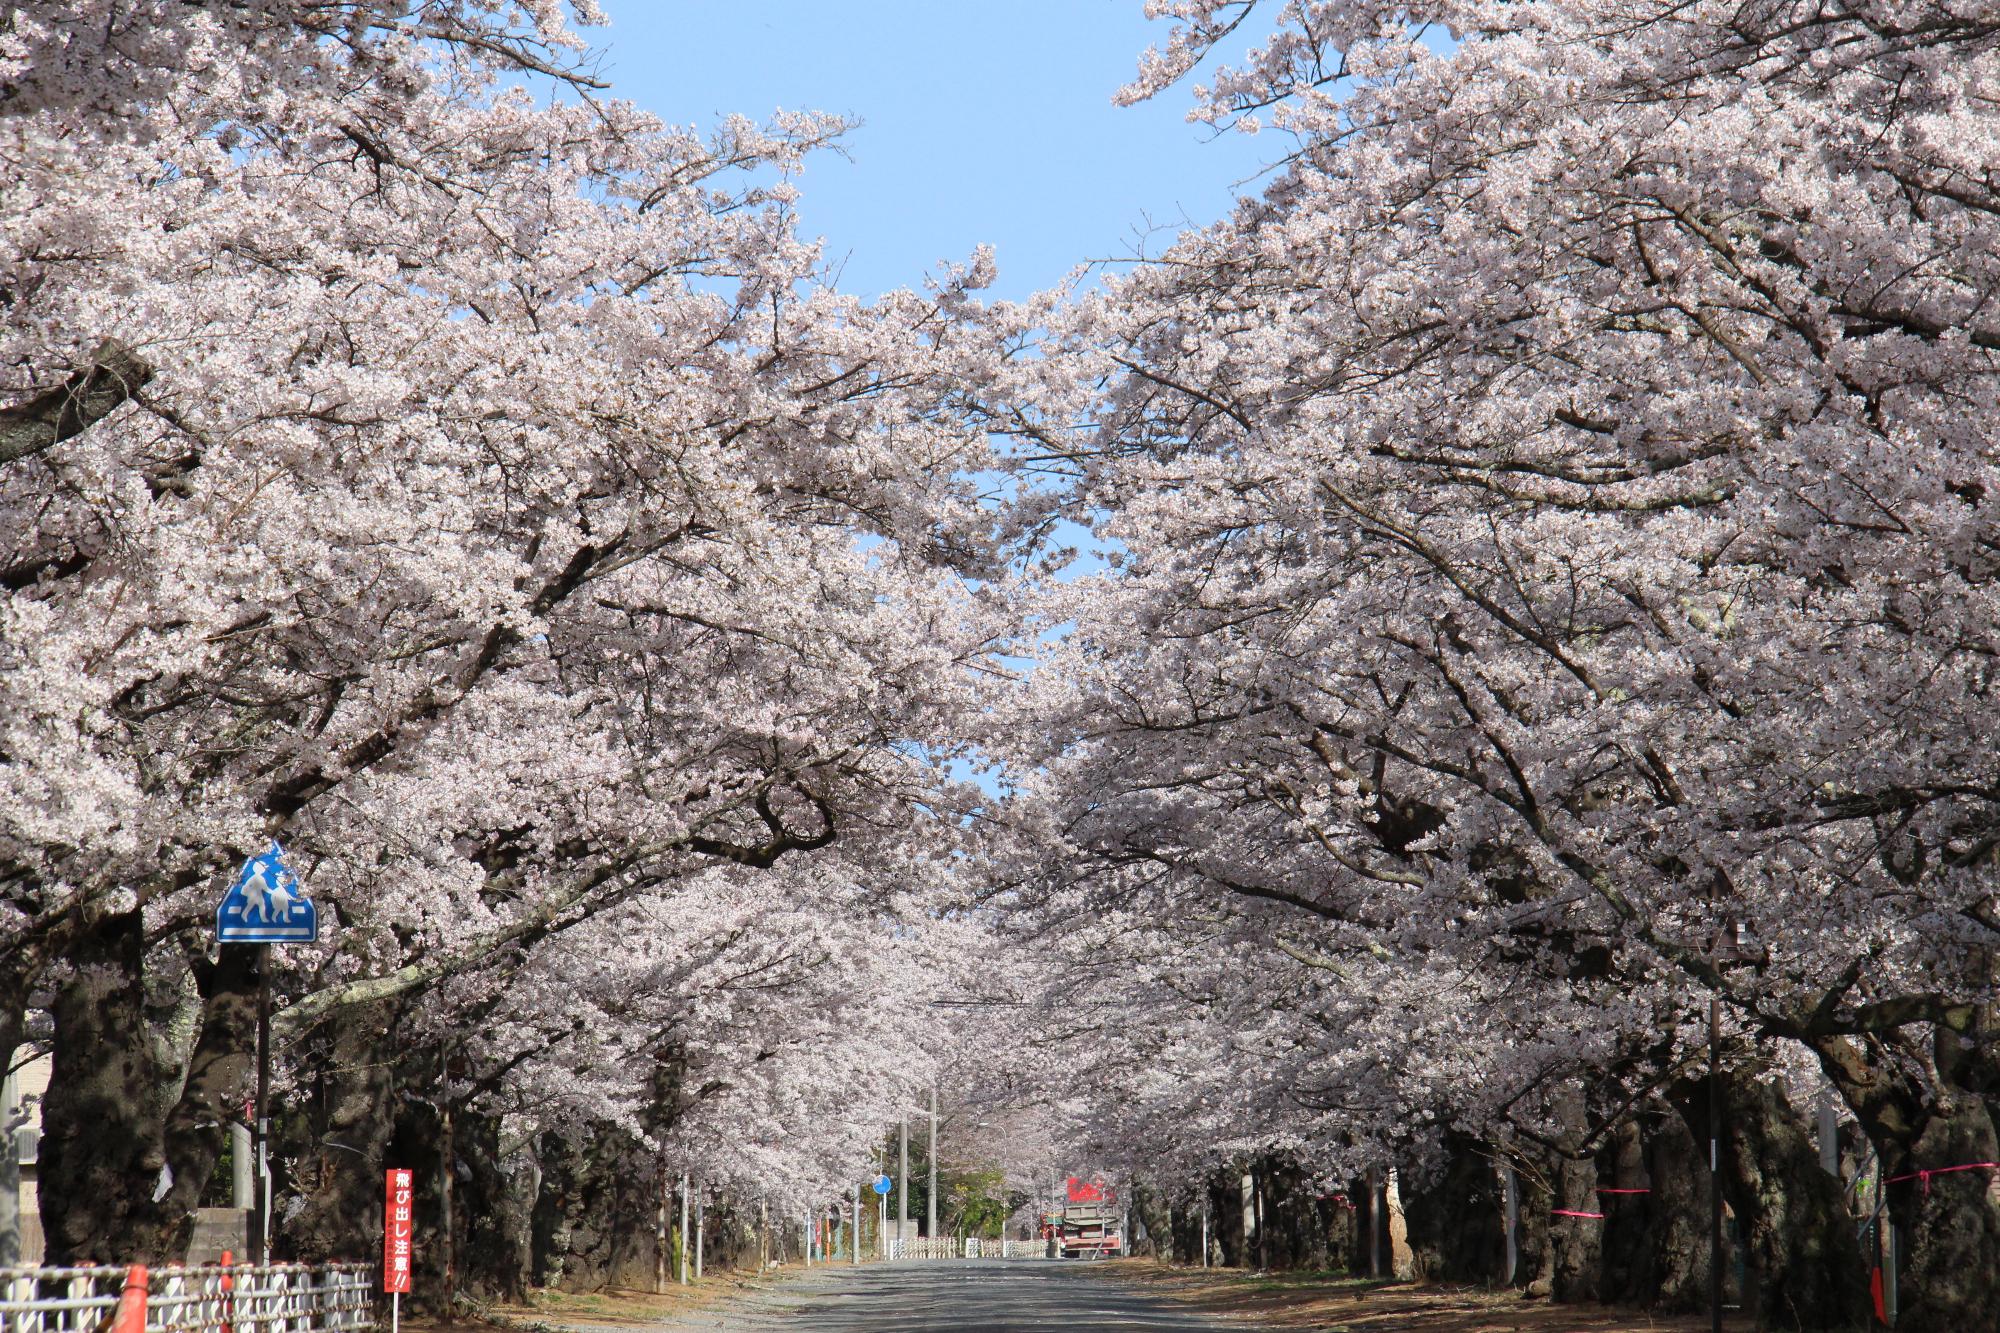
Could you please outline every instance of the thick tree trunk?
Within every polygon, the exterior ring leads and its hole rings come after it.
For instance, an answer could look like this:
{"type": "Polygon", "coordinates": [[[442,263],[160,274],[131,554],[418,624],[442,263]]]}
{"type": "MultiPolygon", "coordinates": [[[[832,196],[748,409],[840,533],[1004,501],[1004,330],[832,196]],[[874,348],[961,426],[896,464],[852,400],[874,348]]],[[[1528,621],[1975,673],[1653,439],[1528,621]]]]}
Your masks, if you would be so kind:
{"type": "Polygon", "coordinates": [[[1548,1296],[1553,1292],[1556,1270],[1556,1238],[1553,1229],[1552,1209],[1558,1206],[1550,1187],[1550,1163],[1545,1156],[1528,1154],[1516,1147],[1512,1160],[1516,1175],[1519,1214],[1518,1259],[1513,1283],[1529,1297],[1548,1296]]]}
{"type": "Polygon", "coordinates": [[[1902,1272],[1899,1333],[1938,1333],[1991,1326],[1991,1312],[2000,1308],[2000,1204],[1995,1204],[1994,1169],[1946,1170],[1982,1162],[2000,1162],[2000,1137],[1988,1098],[2000,1089],[1994,1013],[1968,1005],[1934,1028],[1932,1057],[1942,1087],[1926,1087],[1912,1071],[1906,1048],[1893,1049],[1883,1037],[1828,1037],[1813,1043],[1822,1065],[1876,1148],[1879,1176],[1886,1181],[1891,1214],[1910,1241],[1902,1272]]]}
{"type": "Polygon", "coordinates": [[[657,1205],[657,1166],[629,1136],[608,1126],[594,1126],[572,1142],[548,1132],[539,1138],[535,1152],[540,1164],[539,1192],[532,1220],[534,1283],[577,1292],[612,1286],[640,1289],[652,1283],[656,1258],[652,1222],[657,1205]]]}
{"type": "Polygon", "coordinates": [[[1430,1180],[1407,1168],[1399,1174],[1417,1277],[1422,1280],[1493,1285],[1503,1280],[1505,1259],[1504,1204],[1491,1158],[1475,1140],[1452,1133],[1445,1138],[1445,1164],[1430,1180]]]}
{"type": "MultiPolygon", "coordinates": [[[[517,1146],[510,1152],[504,1141],[501,1117],[462,1112],[456,1118],[455,1138],[465,1177],[454,1209],[460,1219],[461,1289],[480,1302],[521,1302],[526,1298],[532,1262],[532,1216],[539,1176],[531,1159],[517,1146]]],[[[712,1235],[716,1216],[711,1214],[712,1235]]]]}
{"type": "Polygon", "coordinates": [[[1682,1118],[1666,1106],[1654,1106],[1640,1120],[1650,1193],[1644,1198],[1647,1221],[1647,1267],[1634,1299],[1665,1312],[1694,1312],[1708,1308],[1710,1182],[1705,1160],[1682,1118]]]}
{"type": "Polygon", "coordinates": [[[1347,1268],[1356,1275],[1385,1278],[1391,1275],[1393,1255],[1386,1198],[1386,1172],[1375,1172],[1355,1179],[1349,1183],[1348,1197],[1354,1203],[1352,1248],[1348,1256],[1347,1268]]]}
{"type": "Polygon", "coordinates": [[[393,1006],[369,1006],[348,1011],[332,1028],[332,1037],[309,1080],[314,1090],[310,1115],[311,1141],[294,1144],[296,1183],[304,1204],[284,1227],[286,1249],[303,1261],[318,1262],[372,1258],[380,1246],[385,1169],[412,1166],[393,1150],[397,1123],[398,1047],[394,1039],[393,1006]]]}
{"type": "MultiPolygon", "coordinates": [[[[1808,1125],[1792,1108],[1780,1087],[1751,1070],[1736,1070],[1725,1076],[1723,1094],[1722,1186],[1746,1247],[1744,1304],[1764,1326],[1808,1330],[1838,1330],[1864,1326],[1868,1309],[1867,1274],[1838,1181],[1824,1171],[1808,1125]]],[[[1677,1084],[1674,1095],[1691,1132],[1709,1125],[1707,1078],[1677,1084]]]]}
{"type": "Polygon", "coordinates": [[[1250,1262],[1247,1256],[1241,1206],[1240,1172],[1220,1174],[1209,1182],[1210,1226],[1211,1241],[1218,1253],[1220,1265],[1227,1267],[1246,1267],[1250,1262]]]}
{"type": "Polygon", "coordinates": [[[1900,1333],[1933,1333],[1986,1326],[2000,1307],[2000,1211],[1993,1206],[1995,1169],[1951,1170],[1968,1164],[2000,1162],[2000,1140],[1990,1107],[1980,1099],[1962,1095],[1948,1111],[1939,1107],[1898,1161],[1888,1152],[1882,1156],[1891,1214],[1907,1238],[1908,1252],[1902,1267],[1900,1333]]]}
{"type": "Polygon", "coordinates": [[[254,1089],[259,950],[250,946],[226,946],[213,966],[203,962],[196,967],[202,999],[201,1024],[179,1097],[167,1115],[163,1137],[173,1185],[159,1202],[164,1224],[191,1231],[192,1218],[227,1145],[230,1124],[243,1124],[245,1104],[254,1089]]]}
{"type": "Polygon", "coordinates": [[[1550,1224],[1553,1258],[1552,1297],[1565,1303],[1595,1302],[1602,1298],[1602,1242],[1604,1225],[1599,1204],[1596,1162],[1592,1159],[1563,1157],[1553,1162],[1554,1192],[1550,1224]]]}
{"type": "Polygon", "coordinates": [[[1571,1084],[1555,1092],[1553,1108],[1563,1129],[1560,1153],[1551,1153],[1548,1167],[1552,1197],[1549,1212],[1554,1264],[1552,1294],[1556,1301],[1568,1303],[1594,1302],[1603,1298],[1603,1241],[1605,1228],[1597,1163],[1594,1157],[1583,1156],[1590,1118],[1584,1088],[1571,1084]]]}
{"type": "Polygon", "coordinates": [[[1603,1213],[1601,1295],[1607,1302],[1650,1305],[1655,1294],[1652,1288],[1654,1240],[1651,1233],[1650,1180],[1646,1167],[1642,1129],[1637,1120],[1626,1120],[1610,1131],[1597,1155],[1597,1172],[1601,1181],[1597,1209],[1603,1213]]]}
{"type": "Polygon", "coordinates": [[[191,1217],[168,1218],[154,1200],[172,1188],[163,1124],[176,1080],[153,1033],[145,993],[143,929],[137,910],[104,917],[77,935],[67,958],[71,971],[55,991],[52,1079],[43,1104],[43,1131],[38,1162],[39,1195],[48,1263],[176,1261],[183,1257],[191,1234],[191,1217]]]}

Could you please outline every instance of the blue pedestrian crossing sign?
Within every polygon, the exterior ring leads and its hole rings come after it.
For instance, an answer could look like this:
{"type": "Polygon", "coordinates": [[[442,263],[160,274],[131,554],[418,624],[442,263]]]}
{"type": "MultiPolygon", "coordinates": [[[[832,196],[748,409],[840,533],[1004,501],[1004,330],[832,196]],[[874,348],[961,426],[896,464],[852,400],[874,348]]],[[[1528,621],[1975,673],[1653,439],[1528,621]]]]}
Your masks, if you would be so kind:
{"type": "Polygon", "coordinates": [[[874,1191],[879,1195],[886,1195],[891,1192],[892,1185],[891,1176],[884,1174],[878,1177],[874,1183],[874,1191]]]}
{"type": "Polygon", "coordinates": [[[274,839],[268,851],[248,859],[216,910],[217,940],[222,943],[310,943],[318,940],[317,912],[300,882],[286,863],[281,847],[274,839]]]}

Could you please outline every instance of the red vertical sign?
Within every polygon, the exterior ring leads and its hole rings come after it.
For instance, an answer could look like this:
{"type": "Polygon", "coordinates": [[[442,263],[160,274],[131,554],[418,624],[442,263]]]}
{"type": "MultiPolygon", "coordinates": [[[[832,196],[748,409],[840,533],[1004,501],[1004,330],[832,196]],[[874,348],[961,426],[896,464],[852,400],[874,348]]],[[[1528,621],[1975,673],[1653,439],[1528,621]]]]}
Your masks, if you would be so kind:
{"type": "Polygon", "coordinates": [[[413,1197],[412,1174],[409,1170],[391,1169],[386,1172],[383,1289],[384,1293],[409,1293],[411,1289],[411,1245],[413,1233],[413,1197]]]}

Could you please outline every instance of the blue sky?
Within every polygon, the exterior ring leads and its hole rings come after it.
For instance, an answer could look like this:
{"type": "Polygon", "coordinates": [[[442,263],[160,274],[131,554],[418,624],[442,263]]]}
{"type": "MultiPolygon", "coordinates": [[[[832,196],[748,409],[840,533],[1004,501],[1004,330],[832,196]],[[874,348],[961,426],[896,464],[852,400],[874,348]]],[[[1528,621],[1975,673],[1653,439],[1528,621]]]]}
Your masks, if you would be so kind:
{"type": "Polygon", "coordinates": [[[1159,228],[1152,249],[1186,224],[1212,220],[1284,145],[1188,124],[1185,93],[1127,109],[1110,103],[1147,45],[1165,38],[1166,26],[1145,21],[1140,0],[604,0],[612,24],[586,33],[605,53],[601,71],[621,95],[676,123],[705,125],[730,112],[762,118],[777,108],[843,113],[865,121],[848,142],[851,162],[829,155],[812,164],[800,181],[802,232],[824,237],[842,288],[866,297],[917,282],[941,261],[962,261],[981,242],[994,244],[1001,273],[994,294],[1014,298],[1053,284],[1080,261],[1130,256],[1146,228],[1159,228]]]}

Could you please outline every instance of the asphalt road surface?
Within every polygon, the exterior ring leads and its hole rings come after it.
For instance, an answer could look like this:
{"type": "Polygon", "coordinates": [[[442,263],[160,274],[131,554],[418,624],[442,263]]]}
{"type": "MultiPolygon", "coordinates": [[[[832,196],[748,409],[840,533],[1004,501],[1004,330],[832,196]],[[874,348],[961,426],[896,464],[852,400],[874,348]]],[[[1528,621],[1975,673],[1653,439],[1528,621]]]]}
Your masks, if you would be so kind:
{"type": "Polygon", "coordinates": [[[1220,1325],[1092,1274],[1084,1261],[954,1260],[826,1268],[766,1290],[728,1310],[687,1318],[673,1327],[728,1333],[1007,1333],[1062,1329],[1067,1333],[1111,1333],[1126,1330],[1163,1330],[1178,1333],[1243,1333],[1243,1325],[1220,1325]]]}

